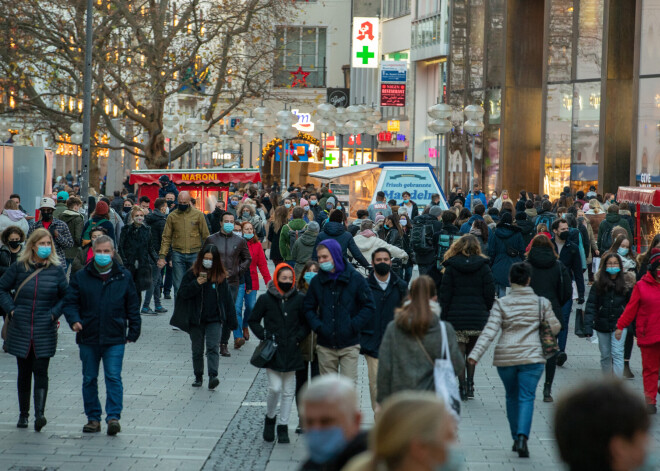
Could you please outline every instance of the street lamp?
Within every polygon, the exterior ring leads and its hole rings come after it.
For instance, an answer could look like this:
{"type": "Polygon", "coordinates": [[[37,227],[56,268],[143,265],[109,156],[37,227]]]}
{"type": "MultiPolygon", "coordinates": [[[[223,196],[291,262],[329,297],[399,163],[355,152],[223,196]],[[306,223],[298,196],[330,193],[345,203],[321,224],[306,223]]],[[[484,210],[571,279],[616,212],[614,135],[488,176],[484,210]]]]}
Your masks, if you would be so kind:
{"type": "Polygon", "coordinates": [[[463,127],[466,132],[472,136],[472,158],[470,172],[470,182],[471,206],[470,210],[471,212],[474,205],[474,198],[473,189],[475,150],[476,135],[482,132],[484,128],[484,124],[482,120],[485,112],[481,106],[477,105],[470,105],[464,108],[464,113],[467,120],[464,123],[463,127]]]}
{"type": "MultiPolygon", "coordinates": [[[[451,106],[445,103],[438,103],[428,108],[427,115],[432,119],[427,126],[429,131],[436,135],[436,158],[437,174],[442,188],[446,188],[445,184],[446,170],[446,161],[445,156],[441,157],[439,152],[440,136],[441,134],[445,134],[451,131],[452,125],[449,119],[452,113],[451,106]]],[[[448,147],[445,141],[445,155],[448,155],[448,147]]]]}
{"type": "Polygon", "coordinates": [[[371,124],[371,126],[367,126],[367,133],[371,135],[371,145],[372,161],[376,161],[375,154],[376,141],[376,137],[380,131],[380,122],[382,118],[382,113],[373,104],[369,113],[368,111],[366,118],[367,122],[371,124]]]}

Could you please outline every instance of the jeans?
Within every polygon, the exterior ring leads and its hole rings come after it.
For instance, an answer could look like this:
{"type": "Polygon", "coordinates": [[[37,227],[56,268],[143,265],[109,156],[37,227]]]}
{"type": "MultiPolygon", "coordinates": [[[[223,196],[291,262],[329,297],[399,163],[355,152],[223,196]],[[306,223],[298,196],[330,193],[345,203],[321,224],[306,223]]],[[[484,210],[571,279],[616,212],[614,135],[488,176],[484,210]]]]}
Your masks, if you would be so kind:
{"type": "Polygon", "coordinates": [[[506,402],[507,418],[509,422],[511,435],[514,440],[521,434],[528,438],[530,435],[534,405],[535,394],[537,386],[544,369],[544,364],[540,363],[529,364],[503,367],[497,367],[498,373],[504,385],[506,393],[506,402]]]}
{"type": "Polygon", "coordinates": [[[413,270],[413,266],[412,264],[408,264],[402,268],[402,276],[405,282],[410,282],[410,279],[411,281],[413,270]]]}
{"type": "Polygon", "coordinates": [[[500,298],[502,298],[507,295],[506,294],[507,286],[501,285],[497,283],[495,285],[497,297],[500,298]]]}
{"type": "Polygon", "coordinates": [[[287,372],[280,372],[270,369],[266,369],[269,386],[267,398],[267,418],[275,418],[278,401],[280,401],[280,415],[278,420],[278,424],[287,426],[290,415],[295,394],[295,371],[287,372]]]}
{"type": "Polygon", "coordinates": [[[168,263],[163,269],[164,276],[163,287],[163,293],[166,295],[170,295],[173,283],[172,280],[172,267],[170,267],[168,263]]]}
{"type": "Polygon", "coordinates": [[[100,421],[102,414],[101,406],[98,395],[98,378],[100,361],[103,361],[106,391],[106,421],[113,419],[120,419],[123,406],[123,388],[121,376],[122,365],[125,348],[125,344],[111,345],[81,345],[79,347],[80,358],[82,362],[83,384],[82,390],[85,413],[89,421],[100,421]]]}
{"type": "Polygon", "coordinates": [[[156,266],[152,266],[152,284],[150,289],[146,290],[144,301],[142,307],[148,309],[153,296],[154,302],[154,307],[157,308],[161,306],[160,294],[162,279],[162,274],[160,269],[156,266]]]}
{"type": "Polygon", "coordinates": [[[245,285],[240,285],[236,301],[236,311],[238,324],[238,328],[233,333],[235,339],[239,338],[243,338],[243,328],[248,326],[248,321],[253,308],[256,303],[257,295],[257,291],[253,290],[249,293],[245,293],[245,285]],[[243,315],[243,305],[246,307],[243,315]]]}
{"type": "Polygon", "coordinates": [[[219,345],[221,326],[220,322],[212,322],[212,323],[190,326],[189,334],[191,340],[193,368],[195,376],[199,377],[203,376],[204,368],[204,345],[206,342],[206,353],[208,365],[208,376],[217,376],[219,363],[219,345]]]}
{"type": "Polygon", "coordinates": [[[34,349],[31,348],[26,358],[21,358],[17,357],[18,375],[17,382],[17,386],[19,402],[19,409],[21,414],[28,415],[30,408],[30,397],[32,386],[32,378],[34,375],[34,389],[48,389],[48,370],[50,358],[35,358],[34,349]]]}
{"type": "Polygon", "coordinates": [[[573,300],[569,300],[568,302],[564,304],[561,308],[563,320],[562,326],[563,326],[558,335],[557,339],[559,348],[561,352],[564,352],[566,347],[571,312],[572,310],[573,300]]]}
{"type": "Polygon", "coordinates": [[[197,253],[185,254],[176,251],[172,251],[173,286],[175,297],[180,285],[183,277],[186,271],[191,268],[197,257],[197,253]]]}
{"type": "Polygon", "coordinates": [[[620,341],[615,339],[614,332],[608,333],[596,332],[598,339],[598,344],[601,356],[600,362],[602,371],[607,374],[614,373],[614,375],[620,378],[623,376],[624,358],[624,349],[627,333],[627,329],[623,329],[620,341]]]}

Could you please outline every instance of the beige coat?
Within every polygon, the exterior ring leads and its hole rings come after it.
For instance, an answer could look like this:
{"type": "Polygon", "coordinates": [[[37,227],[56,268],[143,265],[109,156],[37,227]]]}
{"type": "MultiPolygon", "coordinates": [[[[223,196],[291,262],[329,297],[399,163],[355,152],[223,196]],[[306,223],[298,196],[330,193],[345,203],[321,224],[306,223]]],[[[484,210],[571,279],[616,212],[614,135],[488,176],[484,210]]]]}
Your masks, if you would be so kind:
{"type": "Polygon", "coordinates": [[[541,300],[541,314],[549,324],[554,335],[560,331],[561,325],[554,314],[551,303],[548,299],[536,295],[531,287],[516,285],[512,285],[510,294],[496,301],[490,313],[489,319],[474,348],[468,358],[478,361],[501,330],[502,334],[495,348],[493,365],[500,367],[539,363],[545,363],[540,340],[540,317],[538,300],[541,300]]]}

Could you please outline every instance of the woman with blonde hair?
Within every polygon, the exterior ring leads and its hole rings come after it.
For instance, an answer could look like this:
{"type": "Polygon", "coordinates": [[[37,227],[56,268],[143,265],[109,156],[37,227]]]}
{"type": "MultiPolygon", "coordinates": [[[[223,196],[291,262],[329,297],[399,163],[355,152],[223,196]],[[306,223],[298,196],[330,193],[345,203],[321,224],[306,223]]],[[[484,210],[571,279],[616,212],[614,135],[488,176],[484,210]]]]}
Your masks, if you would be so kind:
{"type": "Polygon", "coordinates": [[[7,314],[6,351],[17,358],[18,370],[18,392],[20,413],[17,428],[27,428],[30,406],[30,394],[32,387],[32,378],[34,375],[34,386],[35,430],[40,431],[47,423],[44,413],[48,387],[48,369],[50,358],[55,355],[57,343],[57,321],[61,314],[61,310],[67,287],[66,276],[60,264],[53,239],[48,230],[40,228],[35,230],[28,239],[18,261],[10,266],[0,280],[0,305],[7,314]]]}
{"type": "Polygon", "coordinates": [[[448,413],[443,401],[431,393],[407,391],[395,395],[387,400],[369,436],[369,450],[353,459],[343,471],[422,471],[438,469],[460,469],[462,458],[456,450],[456,429],[453,417],[448,413]]]}
{"type": "MultiPolygon", "coordinates": [[[[396,310],[394,320],[387,327],[379,351],[379,364],[377,380],[377,403],[381,403],[394,393],[404,390],[434,391],[434,369],[435,359],[440,357],[444,347],[442,339],[442,327],[440,323],[440,308],[437,302],[435,283],[430,277],[423,275],[414,280],[411,285],[409,298],[402,307],[396,310]]],[[[446,332],[451,359],[455,372],[459,378],[463,376],[465,367],[464,358],[459,349],[456,339],[456,334],[451,324],[443,322],[446,332]]]]}
{"type": "Polygon", "coordinates": [[[240,225],[244,222],[250,222],[254,228],[254,233],[261,242],[265,236],[264,223],[256,212],[256,206],[253,200],[249,199],[245,199],[238,207],[236,220],[240,225]]]}
{"type": "MultiPolygon", "coordinates": [[[[443,262],[444,270],[439,298],[441,309],[441,319],[450,323],[456,331],[458,345],[465,362],[470,354],[489,317],[489,312],[493,305],[495,297],[495,285],[488,258],[482,253],[480,241],[473,235],[469,234],[455,240],[445,254],[443,262]]],[[[474,377],[475,369],[474,365],[466,364],[467,377],[459,375],[459,390],[462,401],[474,397],[474,377]]]]}

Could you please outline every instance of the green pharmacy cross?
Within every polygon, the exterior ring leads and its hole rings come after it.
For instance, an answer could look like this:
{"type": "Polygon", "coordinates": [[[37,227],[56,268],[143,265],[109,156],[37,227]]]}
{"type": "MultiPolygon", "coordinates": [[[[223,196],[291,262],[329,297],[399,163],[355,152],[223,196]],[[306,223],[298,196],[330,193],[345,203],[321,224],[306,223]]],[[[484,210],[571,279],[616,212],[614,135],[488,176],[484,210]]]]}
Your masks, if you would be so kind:
{"type": "Polygon", "coordinates": [[[358,59],[362,59],[362,64],[364,65],[368,64],[370,58],[374,58],[375,56],[374,52],[369,52],[368,48],[369,47],[365,45],[363,48],[362,52],[358,52],[357,51],[356,56],[358,59]]]}
{"type": "Polygon", "coordinates": [[[338,159],[331,154],[333,153],[327,153],[329,154],[325,157],[326,161],[329,161],[329,164],[332,165],[333,161],[338,159]]]}

